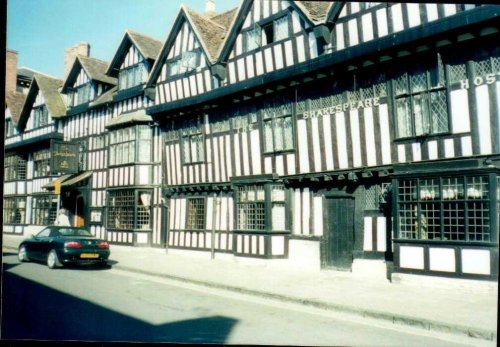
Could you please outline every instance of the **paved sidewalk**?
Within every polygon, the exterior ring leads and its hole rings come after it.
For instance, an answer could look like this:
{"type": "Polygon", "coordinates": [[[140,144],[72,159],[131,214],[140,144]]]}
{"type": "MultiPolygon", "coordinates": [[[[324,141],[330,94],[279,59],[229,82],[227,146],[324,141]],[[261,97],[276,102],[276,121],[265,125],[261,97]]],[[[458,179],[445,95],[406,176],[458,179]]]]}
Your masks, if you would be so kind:
{"type": "MultiPolygon", "coordinates": [[[[167,253],[165,249],[139,248],[112,245],[110,261],[113,268],[167,278],[269,298],[328,309],[425,329],[474,337],[487,340],[497,340],[497,303],[498,295],[496,291],[478,293],[452,288],[445,289],[404,284],[393,284],[387,281],[359,279],[349,273],[330,271],[293,271],[252,264],[241,263],[229,258],[210,260],[209,256],[199,257],[167,253]]],[[[3,248],[7,250],[15,250],[23,237],[3,235],[3,248]]]]}

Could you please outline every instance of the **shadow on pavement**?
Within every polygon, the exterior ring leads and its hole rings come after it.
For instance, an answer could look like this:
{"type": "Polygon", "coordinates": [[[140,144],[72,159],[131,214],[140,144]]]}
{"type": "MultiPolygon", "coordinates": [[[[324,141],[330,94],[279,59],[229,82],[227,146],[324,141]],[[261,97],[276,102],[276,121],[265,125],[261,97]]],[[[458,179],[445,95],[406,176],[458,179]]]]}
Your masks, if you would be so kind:
{"type": "Polygon", "coordinates": [[[215,316],[172,322],[160,325],[154,325],[55,290],[9,272],[3,272],[3,303],[2,307],[1,340],[16,340],[22,339],[45,340],[114,341],[157,342],[192,343],[224,343],[238,320],[222,316],[215,316]]]}

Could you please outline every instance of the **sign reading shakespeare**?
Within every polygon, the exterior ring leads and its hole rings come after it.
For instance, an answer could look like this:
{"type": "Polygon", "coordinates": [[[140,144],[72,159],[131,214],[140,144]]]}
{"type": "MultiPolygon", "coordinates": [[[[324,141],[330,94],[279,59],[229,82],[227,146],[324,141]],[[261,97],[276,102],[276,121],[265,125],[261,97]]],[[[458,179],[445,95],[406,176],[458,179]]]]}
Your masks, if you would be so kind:
{"type": "Polygon", "coordinates": [[[303,112],[303,119],[314,118],[333,114],[343,112],[350,110],[355,110],[361,108],[374,107],[380,105],[380,97],[375,97],[373,98],[369,98],[361,100],[354,102],[349,102],[335,105],[319,109],[308,111],[303,112]]]}
{"type": "Polygon", "coordinates": [[[52,174],[59,174],[57,173],[67,174],[78,173],[78,148],[77,144],[67,142],[59,141],[52,141],[51,146],[51,170],[52,174]]]}

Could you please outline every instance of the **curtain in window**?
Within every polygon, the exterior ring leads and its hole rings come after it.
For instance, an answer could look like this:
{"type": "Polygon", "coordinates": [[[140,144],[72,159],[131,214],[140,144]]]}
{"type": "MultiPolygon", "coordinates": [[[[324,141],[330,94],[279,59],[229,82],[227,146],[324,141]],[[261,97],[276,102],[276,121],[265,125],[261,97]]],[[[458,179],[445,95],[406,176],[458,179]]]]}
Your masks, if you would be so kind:
{"type": "Polygon", "coordinates": [[[274,21],[275,35],[275,41],[281,40],[287,38],[289,35],[289,33],[288,16],[284,16],[284,17],[278,19],[274,21]]]}

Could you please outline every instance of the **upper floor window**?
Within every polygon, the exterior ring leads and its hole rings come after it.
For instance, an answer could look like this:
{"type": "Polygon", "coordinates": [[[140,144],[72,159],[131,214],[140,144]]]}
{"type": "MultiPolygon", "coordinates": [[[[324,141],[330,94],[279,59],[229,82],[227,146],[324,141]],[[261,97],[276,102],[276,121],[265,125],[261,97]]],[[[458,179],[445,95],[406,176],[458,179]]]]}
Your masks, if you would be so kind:
{"type": "Polygon", "coordinates": [[[291,114],[284,114],[286,115],[264,113],[263,117],[264,133],[265,140],[264,143],[264,152],[267,153],[283,151],[293,150],[294,146],[293,139],[293,123],[291,114]]]}
{"type": "Polygon", "coordinates": [[[168,75],[173,76],[194,70],[200,63],[201,53],[198,49],[193,51],[183,52],[180,58],[168,62],[168,75]]]}
{"type": "Polygon", "coordinates": [[[137,162],[151,162],[151,155],[152,129],[147,125],[141,125],[139,126],[119,129],[110,132],[109,137],[109,165],[119,165],[137,162]]]}
{"type": "Polygon", "coordinates": [[[412,71],[402,73],[393,80],[393,87],[395,98],[397,133],[397,137],[401,138],[449,132],[449,122],[447,106],[447,95],[444,82],[444,71],[440,63],[435,69],[429,69],[423,66],[418,67],[412,71]]]}
{"type": "Polygon", "coordinates": [[[406,179],[398,181],[397,199],[399,231],[399,238],[404,239],[439,240],[466,241],[490,241],[492,237],[490,227],[490,190],[488,176],[457,176],[453,177],[440,177],[420,179],[406,179]]]}
{"type": "Polygon", "coordinates": [[[186,164],[196,163],[204,161],[204,137],[202,133],[197,133],[193,134],[187,134],[182,136],[182,150],[184,162],[186,164]]]}
{"type": "Polygon", "coordinates": [[[94,95],[93,85],[91,81],[86,83],[78,86],[74,88],[74,89],[70,95],[70,98],[72,98],[72,105],[74,106],[88,102],[92,100],[94,95]]]}
{"type": "Polygon", "coordinates": [[[138,85],[144,83],[147,77],[147,69],[144,61],[137,64],[124,69],[120,70],[119,75],[119,89],[122,90],[130,88],[138,85]]]}
{"type": "Polygon", "coordinates": [[[258,47],[282,40],[288,38],[290,34],[289,18],[288,14],[277,19],[271,21],[267,23],[261,25],[255,24],[253,28],[244,32],[243,37],[244,51],[247,52],[257,48],[258,47]]]}
{"type": "Polygon", "coordinates": [[[48,149],[44,149],[33,153],[33,164],[34,170],[33,175],[34,177],[38,177],[49,176],[50,174],[50,152],[48,149]]]}
{"type": "Polygon", "coordinates": [[[33,128],[36,128],[44,126],[48,124],[48,110],[45,104],[37,107],[33,108],[33,128]]]}
{"type": "Polygon", "coordinates": [[[8,155],[5,157],[4,168],[4,181],[22,180],[26,179],[26,169],[27,167],[25,159],[18,155],[8,155]]]}

